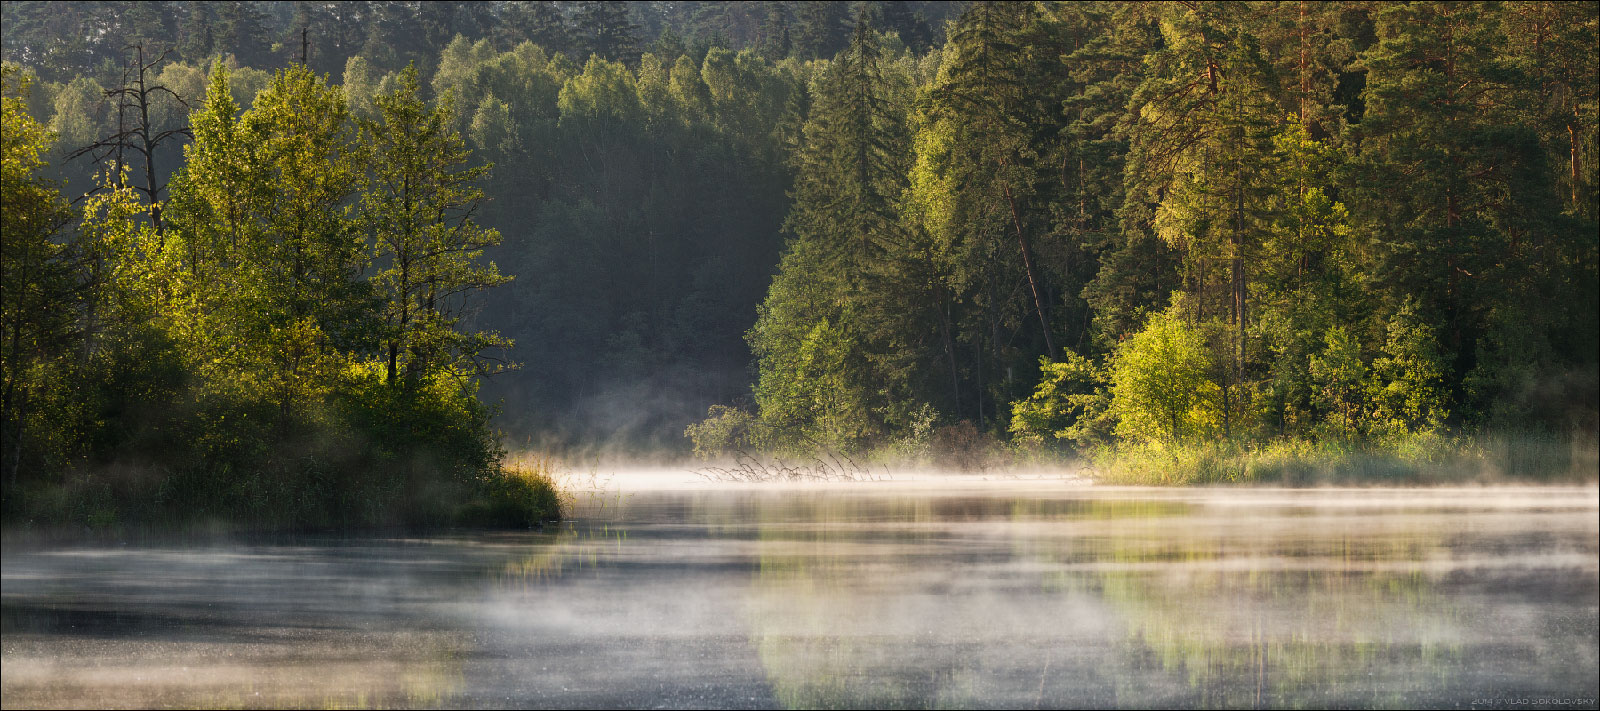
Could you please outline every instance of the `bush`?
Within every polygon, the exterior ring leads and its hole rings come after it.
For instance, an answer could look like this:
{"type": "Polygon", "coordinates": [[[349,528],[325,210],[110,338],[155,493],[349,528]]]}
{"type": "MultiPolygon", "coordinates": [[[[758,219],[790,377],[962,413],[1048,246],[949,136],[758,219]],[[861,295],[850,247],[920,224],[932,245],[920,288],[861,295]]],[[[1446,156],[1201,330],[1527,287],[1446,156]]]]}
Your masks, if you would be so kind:
{"type": "Polygon", "coordinates": [[[458,509],[454,517],[456,525],[482,527],[509,528],[534,527],[547,522],[558,521],[562,518],[561,498],[553,478],[548,460],[539,459],[526,466],[508,466],[477,479],[476,495],[458,509]]]}
{"type": "Polygon", "coordinates": [[[1180,305],[1152,316],[1144,329],[1124,342],[1114,356],[1111,375],[1113,385],[1111,409],[1118,420],[1116,432],[1125,438],[1142,442],[1174,444],[1215,433],[1223,417],[1220,387],[1208,377],[1212,359],[1203,333],[1187,325],[1180,314],[1180,305]]]}
{"type": "Polygon", "coordinates": [[[689,425],[685,431],[685,436],[691,440],[695,456],[705,460],[761,445],[760,439],[757,435],[760,425],[759,421],[749,413],[737,408],[713,404],[708,410],[708,417],[703,421],[689,425]]]}
{"type": "Polygon", "coordinates": [[[1018,444],[1053,444],[1061,440],[1071,440],[1082,446],[1091,446],[1109,441],[1114,423],[1109,415],[1110,393],[1106,387],[1106,373],[1091,361],[1070,351],[1063,351],[1063,360],[1054,363],[1048,358],[1040,357],[1041,379],[1034,392],[1027,398],[1013,403],[1009,430],[1018,444]]]}
{"type": "Polygon", "coordinates": [[[992,437],[982,432],[969,420],[963,420],[956,424],[937,428],[933,433],[929,447],[935,464],[962,471],[984,471],[993,465],[998,451],[998,444],[992,437]]]}

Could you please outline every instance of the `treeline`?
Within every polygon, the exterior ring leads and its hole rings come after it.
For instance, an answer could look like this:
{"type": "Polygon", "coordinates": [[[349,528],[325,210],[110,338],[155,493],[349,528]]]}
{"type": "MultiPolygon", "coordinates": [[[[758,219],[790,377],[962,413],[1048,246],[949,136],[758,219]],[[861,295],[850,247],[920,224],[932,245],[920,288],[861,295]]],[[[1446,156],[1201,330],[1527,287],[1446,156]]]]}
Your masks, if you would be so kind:
{"type": "Polygon", "coordinates": [[[811,104],[793,160],[797,173],[786,254],[749,337],[759,368],[752,408],[719,408],[688,432],[704,452],[735,446],[774,448],[918,449],[935,426],[966,419],[981,432],[1055,446],[1299,441],[1393,443],[1421,434],[1507,429],[1594,436],[1596,388],[1596,5],[1553,3],[975,3],[950,25],[933,73],[896,59],[864,21],[843,53],[814,73],[811,104]]]}
{"type": "MultiPolygon", "coordinates": [[[[185,50],[182,20],[190,10],[210,18],[214,39],[234,36],[215,29],[230,5],[158,3],[171,40],[143,44],[150,81],[193,103],[205,93],[207,68],[217,59],[231,67],[231,91],[246,106],[278,67],[299,61],[304,33],[310,66],[343,86],[354,115],[370,114],[371,100],[407,62],[414,62],[427,97],[453,96],[452,126],[467,136],[478,164],[494,164],[478,219],[505,237],[486,253],[509,273],[526,275],[498,290],[474,319],[517,340],[516,360],[528,365],[487,382],[485,398],[506,403],[499,423],[519,443],[533,437],[550,446],[607,443],[633,449],[684,450],[683,427],[703,416],[708,404],[736,399],[749,390],[749,350],[743,339],[778,261],[793,171],[788,160],[807,110],[812,58],[843,46],[856,18],[843,3],[308,3],[295,8],[311,20],[263,19],[258,47],[275,37],[281,52],[255,55],[223,40],[185,50]],[[389,20],[405,40],[357,40],[389,20]],[[780,52],[760,38],[793,36],[780,52]],[[430,35],[444,9],[457,19],[430,35]]],[[[119,130],[118,102],[105,94],[129,82],[112,46],[140,35],[124,17],[135,10],[112,3],[97,9],[74,4],[68,16],[91,24],[94,50],[65,46],[44,31],[55,6],[8,5],[8,58],[51,57],[26,64],[40,78],[29,104],[59,135],[47,159],[71,195],[94,188],[98,163],[73,152],[119,130]]],[[[866,3],[869,20],[893,26],[949,12],[947,3],[866,3]]],[[[163,92],[151,98],[151,124],[157,133],[186,126],[188,108],[163,92]]],[[[154,149],[156,182],[182,162],[180,135],[154,149]]],[[[288,6],[239,2],[239,11],[278,12],[288,6]]]]}
{"type": "MultiPolygon", "coordinates": [[[[927,451],[928,445],[1006,440],[1054,449],[1285,442],[1391,447],[1423,437],[1514,429],[1561,437],[1594,435],[1597,334],[1595,5],[1578,3],[598,3],[71,4],[69,12],[7,2],[6,53],[41,79],[25,105],[60,137],[44,157],[73,195],[95,187],[98,167],[117,160],[102,139],[125,132],[148,107],[148,135],[173,134],[144,153],[123,152],[143,204],[180,209],[160,186],[186,160],[181,151],[213,66],[227,67],[233,101],[250,111],[281,68],[301,62],[338,89],[353,122],[380,120],[408,65],[416,68],[416,91],[473,150],[461,170],[491,165],[473,221],[503,238],[481,249],[515,279],[457,315],[456,333],[501,332],[517,347],[495,355],[524,365],[489,380],[484,394],[507,405],[500,422],[516,440],[680,448],[687,433],[703,453],[735,448],[927,451]],[[122,97],[141,80],[160,91],[136,111],[122,97]],[[141,73],[115,48],[142,37],[141,73]],[[142,31],[135,11],[161,16],[142,31]]],[[[360,269],[370,282],[382,257],[360,269]]]]}
{"type": "Polygon", "coordinates": [[[425,102],[415,70],[402,71],[373,101],[371,118],[351,116],[344,92],[300,66],[274,72],[244,110],[233,96],[227,67],[218,62],[192,115],[182,166],[168,185],[139,182],[128,169],[150,166],[153,143],[176,134],[125,114],[171,92],[145,79],[146,64],[116,96],[129,123],[92,149],[107,168],[101,189],[71,203],[41,174],[50,133],[26,111],[29,77],[9,62],[4,65],[4,160],[3,421],[6,520],[14,524],[154,522],[210,519],[289,526],[470,523],[531,524],[559,513],[549,480],[502,467],[503,452],[476,397],[476,377],[495,367],[490,350],[510,345],[496,334],[465,327],[461,318],[466,296],[510,280],[479,257],[501,237],[473,221],[485,168],[468,166],[469,149],[450,123],[449,106],[425,102]]]}
{"type": "Polygon", "coordinates": [[[918,53],[943,39],[942,25],[963,3],[943,1],[879,2],[833,2],[825,0],[735,2],[501,1],[439,0],[411,2],[389,0],[264,2],[232,0],[121,0],[60,3],[5,0],[4,58],[38,69],[43,80],[65,82],[80,77],[117,73],[124,63],[126,46],[172,48],[176,60],[204,66],[217,56],[232,56],[242,65],[271,71],[304,60],[316,73],[340,75],[350,58],[360,57],[383,74],[415,63],[426,77],[433,72],[445,47],[456,37],[488,41],[501,52],[528,41],[582,64],[590,55],[634,65],[644,51],[670,62],[681,53],[698,62],[713,47],[753,51],[768,61],[829,59],[844,46],[858,11],[865,10],[878,28],[895,33],[918,53]]]}

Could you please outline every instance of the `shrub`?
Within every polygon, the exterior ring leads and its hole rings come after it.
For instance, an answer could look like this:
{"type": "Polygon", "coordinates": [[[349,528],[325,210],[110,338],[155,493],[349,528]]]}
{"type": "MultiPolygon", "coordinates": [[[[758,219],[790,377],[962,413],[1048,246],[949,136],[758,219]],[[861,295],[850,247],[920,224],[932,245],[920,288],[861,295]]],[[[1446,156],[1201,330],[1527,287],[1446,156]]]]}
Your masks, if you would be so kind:
{"type": "Polygon", "coordinates": [[[458,525],[505,528],[524,528],[537,526],[545,522],[558,521],[562,518],[561,498],[551,473],[549,459],[536,459],[529,465],[505,467],[479,478],[476,483],[476,495],[456,511],[455,521],[458,525]]]}
{"type": "Polygon", "coordinates": [[[1028,398],[1014,402],[1009,430],[1019,444],[1043,444],[1070,439],[1081,446],[1098,444],[1110,440],[1112,421],[1108,414],[1110,394],[1106,387],[1106,373],[1092,362],[1070,351],[1063,351],[1063,361],[1054,362],[1044,357],[1040,358],[1041,379],[1034,392],[1028,398]]]}
{"type": "Polygon", "coordinates": [[[1167,311],[1152,316],[1144,330],[1125,341],[1114,356],[1112,370],[1112,411],[1118,419],[1117,434],[1132,440],[1173,444],[1213,433],[1222,417],[1219,386],[1208,377],[1212,359],[1203,333],[1185,324],[1176,305],[1167,311]]]}
{"type": "Polygon", "coordinates": [[[689,425],[684,433],[692,441],[694,454],[701,459],[709,459],[724,455],[730,452],[758,446],[760,442],[757,434],[760,424],[752,415],[741,409],[720,405],[712,405],[708,410],[708,417],[703,421],[689,425]]]}
{"type": "Polygon", "coordinates": [[[997,444],[992,437],[982,432],[969,420],[962,420],[956,424],[938,428],[933,432],[930,448],[935,463],[962,471],[984,471],[992,465],[997,451],[997,444]]]}

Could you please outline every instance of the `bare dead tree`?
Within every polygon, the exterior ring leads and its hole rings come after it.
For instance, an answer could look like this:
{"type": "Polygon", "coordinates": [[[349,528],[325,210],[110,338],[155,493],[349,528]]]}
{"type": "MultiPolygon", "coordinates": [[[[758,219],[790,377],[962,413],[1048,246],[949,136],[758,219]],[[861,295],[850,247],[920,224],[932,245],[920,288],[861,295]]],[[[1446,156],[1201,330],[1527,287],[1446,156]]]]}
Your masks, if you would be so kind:
{"type": "Polygon", "coordinates": [[[168,49],[153,61],[145,63],[143,46],[138,44],[125,47],[133,52],[124,68],[121,86],[104,91],[105,95],[117,101],[118,127],[115,133],[73,152],[68,159],[88,156],[95,163],[110,163],[118,179],[127,165],[128,154],[135,154],[143,159],[143,183],[132,186],[144,195],[150,207],[151,225],[159,234],[163,228],[161,217],[161,195],[167,184],[157,181],[156,152],[162,144],[179,136],[192,138],[192,132],[187,125],[157,132],[152,125],[150,115],[152,98],[161,93],[167,94],[186,108],[192,108],[184,98],[163,85],[151,83],[148,74],[166,60],[173,50],[168,49]]]}

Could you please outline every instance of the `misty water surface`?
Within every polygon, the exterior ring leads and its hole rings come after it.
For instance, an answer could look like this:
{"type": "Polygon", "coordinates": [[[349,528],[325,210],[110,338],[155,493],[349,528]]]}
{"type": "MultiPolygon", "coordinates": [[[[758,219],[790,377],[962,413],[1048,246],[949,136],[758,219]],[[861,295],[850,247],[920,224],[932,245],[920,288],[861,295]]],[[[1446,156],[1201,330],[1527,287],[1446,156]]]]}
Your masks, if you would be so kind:
{"type": "Polygon", "coordinates": [[[1594,706],[1597,682],[1597,490],[1593,488],[1374,490],[1156,490],[1092,488],[1059,481],[885,482],[778,488],[753,485],[662,490],[635,476],[619,490],[589,494],[577,521],[539,533],[279,538],[58,546],[8,543],[3,558],[3,706],[1010,707],[1145,706],[1235,707],[1594,706]]]}

